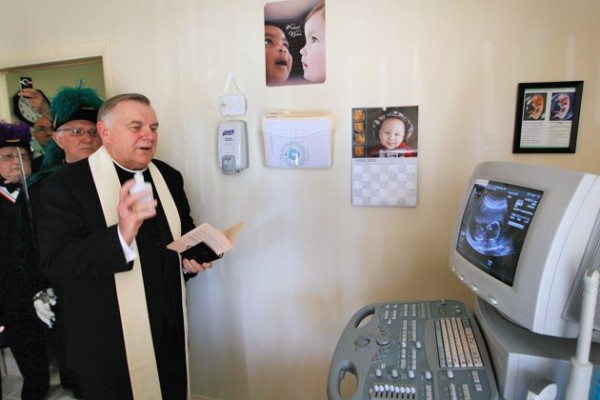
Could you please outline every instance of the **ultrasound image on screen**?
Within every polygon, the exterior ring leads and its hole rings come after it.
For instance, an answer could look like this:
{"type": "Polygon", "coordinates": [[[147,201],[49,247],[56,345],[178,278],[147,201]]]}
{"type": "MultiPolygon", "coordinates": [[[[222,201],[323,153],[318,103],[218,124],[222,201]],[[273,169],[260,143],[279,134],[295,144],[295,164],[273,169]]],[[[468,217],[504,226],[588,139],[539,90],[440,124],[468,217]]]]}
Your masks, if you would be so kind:
{"type": "Polygon", "coordinates": [[[457,251],[472,264],[512,287],[522,247],[526,237],[528,229],[543,193],[542,191],[491,181],[478,181],[473,188],[464,212],[456,247],[457,251]]]}

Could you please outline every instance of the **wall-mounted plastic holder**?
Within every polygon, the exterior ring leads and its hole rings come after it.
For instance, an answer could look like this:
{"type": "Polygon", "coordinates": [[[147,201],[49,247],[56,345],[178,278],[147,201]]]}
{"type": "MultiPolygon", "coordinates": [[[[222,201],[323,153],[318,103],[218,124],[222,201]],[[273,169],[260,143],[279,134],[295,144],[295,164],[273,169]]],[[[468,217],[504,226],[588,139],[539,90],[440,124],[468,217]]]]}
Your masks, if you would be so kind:
{"type": "Polygon", "coordinates": [[[262,116],[262,132],[266,166],[274,168],[301,169],[311,169],[328,168],[332,165],[334,118],[332,114],[323,112],[303,113],[295,112],[273,112],[262,116]]]}

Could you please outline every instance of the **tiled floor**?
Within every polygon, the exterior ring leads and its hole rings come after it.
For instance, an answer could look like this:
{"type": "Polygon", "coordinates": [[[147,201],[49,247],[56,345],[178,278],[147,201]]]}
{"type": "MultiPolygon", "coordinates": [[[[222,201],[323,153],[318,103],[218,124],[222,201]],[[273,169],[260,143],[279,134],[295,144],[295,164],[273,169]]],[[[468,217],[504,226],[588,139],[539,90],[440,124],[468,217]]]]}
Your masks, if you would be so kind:
{"type": "MultiPolygon", "coordinates": [[[[22,379],[20,376],[8,375],[2,379],[2,400],[21,400],[21,393],[22,379]]],[[[71,400],[75,399],[72,395],[71,391],[62,389],[59,382],[58,374],[53,367],[51,370],[51,387],[45,400],[71,400]]]]}

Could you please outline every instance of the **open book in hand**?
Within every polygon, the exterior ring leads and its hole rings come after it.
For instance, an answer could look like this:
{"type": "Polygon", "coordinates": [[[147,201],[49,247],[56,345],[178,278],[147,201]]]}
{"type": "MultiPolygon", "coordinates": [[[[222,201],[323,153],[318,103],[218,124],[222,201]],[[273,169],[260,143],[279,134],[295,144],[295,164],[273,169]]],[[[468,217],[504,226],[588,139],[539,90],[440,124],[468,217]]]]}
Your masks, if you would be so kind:
{"type": "Polygon", "coordinates": [[[183,258],[192,259],[200,263],[210,262],[223,257],[224,253],[234,248],[237,235],[243,226],[243,222],[241,222],[223,231],[219,230],[208,223],[204,223],[167,245],[167,248],[178,252],[183,258]]]}

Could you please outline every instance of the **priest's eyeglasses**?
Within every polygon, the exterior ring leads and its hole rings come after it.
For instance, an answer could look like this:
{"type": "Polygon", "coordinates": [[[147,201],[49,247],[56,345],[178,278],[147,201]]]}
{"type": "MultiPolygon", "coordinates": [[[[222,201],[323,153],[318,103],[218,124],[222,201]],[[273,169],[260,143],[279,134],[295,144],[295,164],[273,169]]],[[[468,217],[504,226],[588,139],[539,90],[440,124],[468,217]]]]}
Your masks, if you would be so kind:
{"type": "Polygon", "coordinates": [[[64,132],[63,131],[69,132],[69,135],[73,137],[81,137],[85,135],[86,133],[90,135],[91,137],[95,137],[99,135],[97,129],[93,128],[89,129],[77,128],[60,128],[56,131],[60,132],[64,132]]]}
{"type": "MultiPolygon", "coordinates": [[[[13,161],[18,159],[19,155],[15,153],[10,153],[12,154],[8,154],[0,155],[0,162],[13,162],[13,161]]],[[[29,155],[30,154],[21,152],[21,159],[25,160],[29,159],[29,155]]]]}

